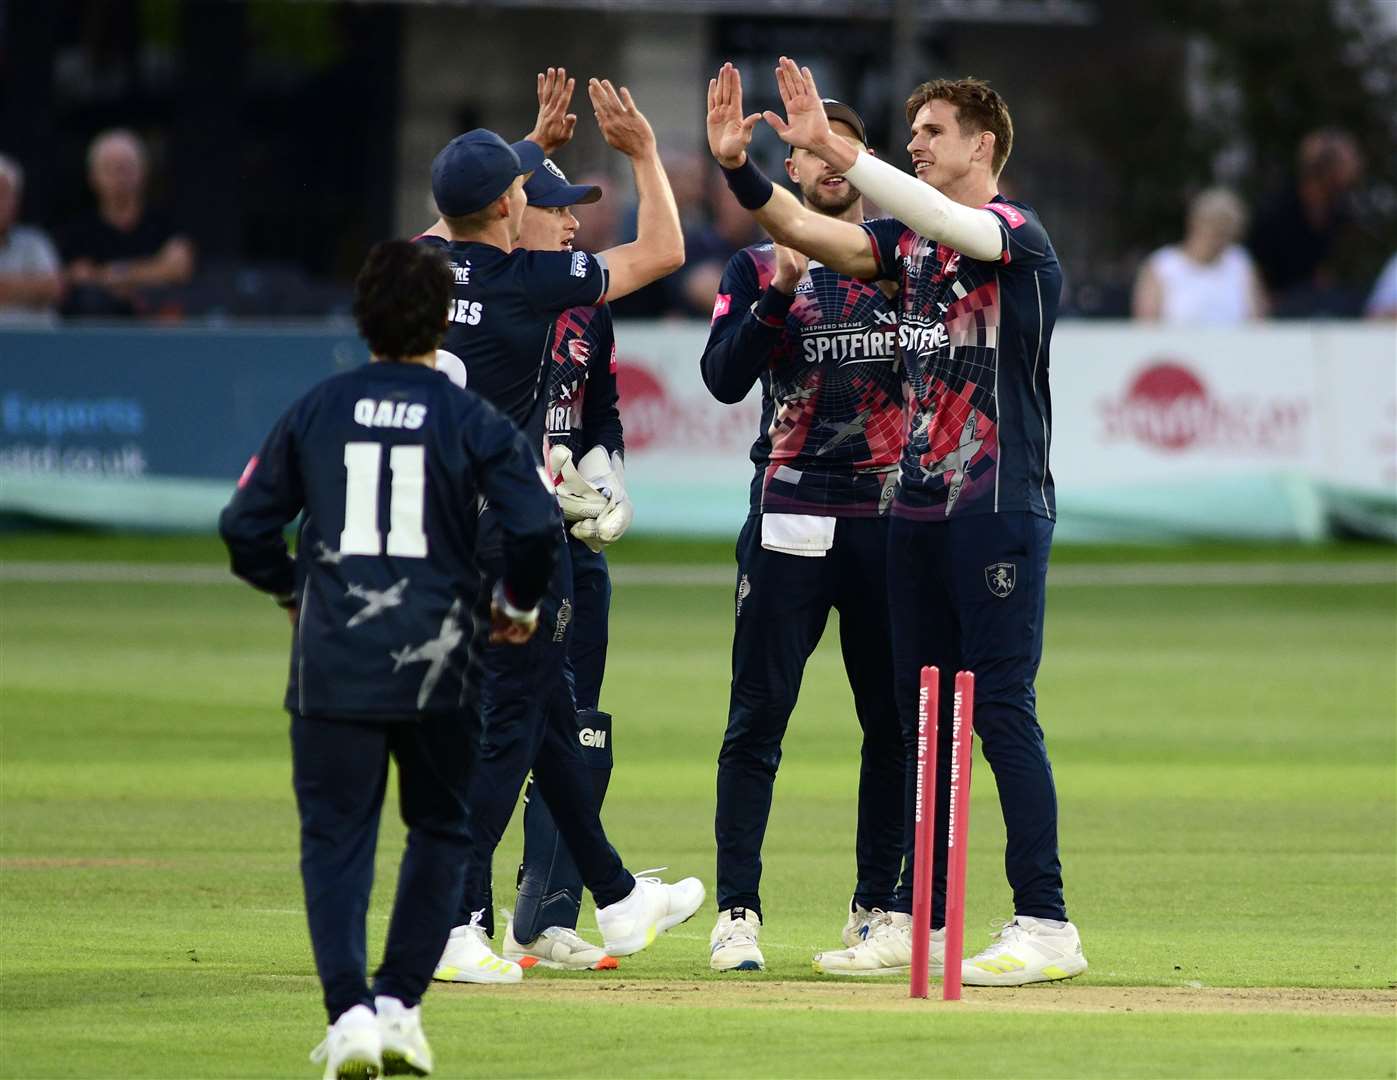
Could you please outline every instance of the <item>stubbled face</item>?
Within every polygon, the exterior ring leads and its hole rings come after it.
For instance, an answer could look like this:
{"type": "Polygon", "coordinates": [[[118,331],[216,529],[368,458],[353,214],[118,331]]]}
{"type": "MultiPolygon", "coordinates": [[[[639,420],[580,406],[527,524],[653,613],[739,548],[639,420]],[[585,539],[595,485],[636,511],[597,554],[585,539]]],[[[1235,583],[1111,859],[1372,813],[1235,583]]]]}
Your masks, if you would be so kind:
{"type": "MultiPolygon", "coordinates": [[[[788,174],[793,182],[798,184],[807,205],[825,214],[836,215],[846,210],[860,198],[860,192],[820,157],[804,149],[794,148],[786,164],[788,174]]],[[[831,122],[831,129],[859,152],[865,148],[849,125],[837,120],[831,122]]]]}
{"type": "Polygon", "coordinates": [[[143,189],[145,177],[145,163],[140,149],[127,138],[113,137],[103,142],[94,155],[90,170],[91,185],[101,199],[119,200],[139,196],[143,189]]]}
{"type": "Polygon", "coordinates": [[[570,207],[538,207],[530,205],[524,210],[518,245],[526,250],[547,251],[572,251],[579,223],[570,207]]]}
{"type": "Polygon", "coordinates": [[[991,148],[987,142],[993,138],[985,132],[962,133],[957,117],[958,108],[945,100],[932,100],[923,105],[912,120],[912,137],[907,146],[913,161],[914,171],[918,178],[939,190],[954,186],[971,171],[976,153],[983,146],[987,153],[991,148]]]}

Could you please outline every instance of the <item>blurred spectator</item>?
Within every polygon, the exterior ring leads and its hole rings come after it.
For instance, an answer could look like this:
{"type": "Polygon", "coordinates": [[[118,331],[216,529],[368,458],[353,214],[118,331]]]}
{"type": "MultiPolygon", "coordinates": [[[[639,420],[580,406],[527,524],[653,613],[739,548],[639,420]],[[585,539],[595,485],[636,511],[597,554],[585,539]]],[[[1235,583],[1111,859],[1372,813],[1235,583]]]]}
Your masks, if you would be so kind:
{"type": "Polygon", "coordinates": [[[1183,242],[1159,248],[1146,259],[1137,274],[1131,310],[1136,319],[1179,324],[1231,325],[1264,315],[1264,300],[1257,273],[1248,254],[1239,244],[1245,225],[1245,209],[1239,197],[1225,188],[1210,188],[1201,193],[1190,203],[1183,242]]]}
{"type": "Polygon", "coordinates": [[[1328,262],[1338,237],[1353,216],[1351,197],[1363,175],[1364,161],[1354,136],[1334,127],[1312,131],[1302,139],[1298,150],[1296,179],[1287,188],[1259,205],[1247,242],[1275,308],[1282,314],[1307,315],[1322,306],[1317,296],[1333,289],[1335,284],[1328,262]]]}
{"type": "Polygon", "coordinates": [[[1385,265],[1366,303],[1365,312],[1367,317],[1375,319],[1397,319],[1397,253],[1394,253],[1385,265]]]}
{"type": "Polygon", "coordinates": [[[678,309],[681,313],[707,318],[711,316],[722,275],[728,261],[736,252],[763,239],[763,234],[750,214],[739,205],[716,170],[707,170],[710,181],[708,197],[712,213],[712,224],[686,233],[686,265],[677,276],[678,294],[678,309]]]}
{"type": "Polygon", "coordinates": [[[63,313],[74,315],[126,316],[152,313],[153,298],[150,291],[185,284],[194,273],[194,247],[164,214],[146,207],[147,158],[143,144],[132,132],[117,128],[100,134],[91,144],[88,155],[89,182],[97,199],[97,208],[62,234],[60,240],[69,290],[63,313]]]}
{"type": "Polygon", "coordinates": [[[41,229],[17,224],[23,186],[23,171],[14,161],[0,154],[0,324],[33,323],[41,324],[54,322],[54,310],[62,293],[59,258],[53,244],[41,229]]]}

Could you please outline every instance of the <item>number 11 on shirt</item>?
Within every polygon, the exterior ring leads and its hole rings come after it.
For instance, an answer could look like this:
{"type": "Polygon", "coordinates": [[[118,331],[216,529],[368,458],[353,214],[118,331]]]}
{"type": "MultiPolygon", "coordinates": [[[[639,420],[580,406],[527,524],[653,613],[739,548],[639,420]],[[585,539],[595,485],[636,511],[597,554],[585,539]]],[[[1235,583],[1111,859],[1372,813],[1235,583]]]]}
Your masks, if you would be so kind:
{"type": "MultiPolygon", "coordinates": [[[[346,555],[380,555],[384,550],[378,524],[378,498],[381,469],[382,444],[374,442],[350,442],[345,445],[344,460],[347,475],[344,526],[340,536],[340,553],[346,555]]],[[[423,445],[399,445],[391,448],[389,456],[390,486],[390,521],[386,551],[389,556],[424,558],[427,554],[427,540],[423,527],[425,492],[425,455],[423,445]]]]}

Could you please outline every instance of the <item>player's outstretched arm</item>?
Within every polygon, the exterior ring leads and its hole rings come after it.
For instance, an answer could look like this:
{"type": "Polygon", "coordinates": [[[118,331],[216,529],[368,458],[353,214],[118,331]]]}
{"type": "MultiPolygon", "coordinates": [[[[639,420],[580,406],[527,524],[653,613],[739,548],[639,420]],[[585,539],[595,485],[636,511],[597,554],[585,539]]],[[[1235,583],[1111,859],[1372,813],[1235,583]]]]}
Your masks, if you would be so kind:
{"type": "Polygon", "coordinates": [[[537,93],[539,108],[534,127],[525,138],[541,146],[546,156],[551,157],[572,139],[578,116],[568,111],[575,86],[575,78],[568,77],[565,67],[550,68],[536,76],[537,93]]]}
{"type": "Polygon", "coordinates": [[[720,165],[735,196],[777,242],[815,258],[841,273],[863,278],[875,277],[879,269],[867,235],[858,225],[808,211],[789,191],[773,185],[748,158],[747,149],[760,114],[743,115],[740,73],[728,62],[709,83],[707,127],[710,149],[720,165]]]}
{"type": "Polygon", "coordinates": [[[941,242],[974,259],[991,261],[1000,257],[1004,242],[998,219],[989,211],[956,203],[942,192],[866,152],[859,152],[831,131],[811,70],[799,67],[791,58],[781,57],[776,72],[778,88],[787,112],[786,120],[770,110],[763,117],[788,144],[810,150],[846,176],[848,182],[921,235],[941,242]]]}
{"type": "Polygon", "coordinates": [[[626,155],[631,161],[637,193],[637,239],[600,253],[608,269],[607,301],[617,300],[679,269],[684,263],[684,243],[678,210],[659,153],[653,130],[624,86],[618,92],[608,80],[590,79],[588,89],[601,132],[608,145],[626,155]]]}

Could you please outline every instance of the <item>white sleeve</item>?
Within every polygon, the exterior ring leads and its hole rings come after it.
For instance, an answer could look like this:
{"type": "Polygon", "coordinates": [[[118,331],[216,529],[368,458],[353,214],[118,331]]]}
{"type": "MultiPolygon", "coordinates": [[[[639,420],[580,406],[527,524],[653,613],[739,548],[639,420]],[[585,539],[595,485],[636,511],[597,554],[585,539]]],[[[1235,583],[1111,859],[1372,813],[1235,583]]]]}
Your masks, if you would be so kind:
{"type": "Polygon", "coordinates": [[[940,242],[973,259],[991,261],[999,258],[1004,249],[1004,241],[998,218],[990,211],[963,205],[955,202],[930,185],[865,152],[861,152],[855,164],[843,174],[851,184],[876,202],[885,211],[922,235],[940,242]]]}

